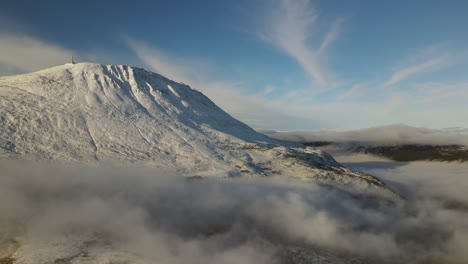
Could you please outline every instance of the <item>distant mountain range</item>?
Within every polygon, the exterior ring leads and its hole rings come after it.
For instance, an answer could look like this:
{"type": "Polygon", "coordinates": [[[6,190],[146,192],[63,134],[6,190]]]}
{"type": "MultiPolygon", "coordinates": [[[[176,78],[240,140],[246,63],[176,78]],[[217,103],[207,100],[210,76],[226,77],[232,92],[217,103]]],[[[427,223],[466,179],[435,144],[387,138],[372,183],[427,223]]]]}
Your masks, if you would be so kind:
{"type": "Polygon", "coordinates": [[[457,161],[461,162],[468,161],[468,129],[457,127],[437,130],[433,129],[411,127],[404,125],[393,125],[357,130],[321,130],[282,132],[270,131],[264,131],[263,133],[273,138],[295,142],[315,147],[334,146],[342,150],[375,155],[391,159],[397,161],[413,161],[424,160],[447,161],[457,161]]]}

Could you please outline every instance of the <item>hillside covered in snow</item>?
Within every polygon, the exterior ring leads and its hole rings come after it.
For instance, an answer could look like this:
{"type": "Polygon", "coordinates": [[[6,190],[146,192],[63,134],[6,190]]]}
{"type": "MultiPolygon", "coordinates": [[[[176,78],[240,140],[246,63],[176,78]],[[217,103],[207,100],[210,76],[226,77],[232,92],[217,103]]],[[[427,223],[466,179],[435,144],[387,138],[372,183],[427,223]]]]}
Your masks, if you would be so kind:
{"type": "Polygon", "coordinates": [[[204,95],[184,84],[172,81],[160,75],[139,68],[81,63],[64,65],[28,74],[0,78],[0,156],[4,159],[49,160],[73,162],[141,163],[152,167],[170,169],[186,176],[265,176],[279,174],[304,179],[314,179],[320,182],[352,186],[369,187],[388,190],[382,182],[372,176],[352,171],[340,165],[328,154],[317,149],[271,139],[259,133],[227,114],[204,95]]]}

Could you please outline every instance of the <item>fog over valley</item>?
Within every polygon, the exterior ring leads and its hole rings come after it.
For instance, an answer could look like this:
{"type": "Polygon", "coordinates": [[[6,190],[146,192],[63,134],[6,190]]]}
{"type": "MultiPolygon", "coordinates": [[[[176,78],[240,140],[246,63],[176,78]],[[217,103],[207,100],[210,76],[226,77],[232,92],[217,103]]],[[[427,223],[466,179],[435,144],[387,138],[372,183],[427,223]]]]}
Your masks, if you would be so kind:
{"type": "Polygon", "coordinates": [[[463,263],[467,257],[468,229],[465,220],[468,216],[468,206],[466,164],[424,163],[397,164],[393,162],[371,159],[362,155],[340,155],[337,159],[352,168],[376,175],[404,194],[406,200],[394,203],[378,202],[369,198],[360,198],[359,194],[277,176],[266,178],[236,179],[186,179],[169,172],[159,172],[137,169],[120,169],[87,167],[25,166],[10,163],[1,165],[4,169],[0,178],[1,243],[18,263],[45,263],[59,259],[67,259],[73,263],[102,260],[141,263],[157,261],[163,263],[288,263],[296,258],[297,263],[321,263],[317,259],[325,259],[331,263],[369,263],[463,263]]]}
{"type": "Polygon", "coordinates": [[[126,1],[32,1],[0,0],[0,264],[468,264],[468,33],[468,1],[272,0],[141,1],[136,4],[126,1]]]}

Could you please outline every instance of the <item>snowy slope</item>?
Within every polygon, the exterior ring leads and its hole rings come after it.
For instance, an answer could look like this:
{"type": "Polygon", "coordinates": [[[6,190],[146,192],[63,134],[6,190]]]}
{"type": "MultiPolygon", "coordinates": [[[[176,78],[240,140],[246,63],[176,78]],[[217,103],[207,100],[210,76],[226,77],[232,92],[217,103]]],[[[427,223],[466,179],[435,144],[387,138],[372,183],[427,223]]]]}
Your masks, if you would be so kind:
{"type": "MultiPolygon", "coordinates": [[[[68,64],[25,75],[0,78],[0,159],[49,160],[94,163],[108,162],[121,164],[142,163],[151,167],[173,170],[185,176],[267,176],[277,174],[303,179],[310,179],[342,188],[353,187],[393,198],[398,197],[380,181],[369,175],[352,171],[340,165],[329,154],[311,147],[270,139],[230,116],[201,93],[184,84],[178,83],[143,69],[124,66],[108,66],[93,64],[68,64]]],[[[147,259],[123,249],[106,241],[106,237],[71,234],[64,229],[65,236],[54,237],[47,233],[42,237],[22,231],[15,238],[3,237],[0,229],[0,263],[154,263],[154,259],[147,259]]],[[[290,248],[286,244],[282,250],[287,263],[351,263],[345,259],[304,249],[290,248]]],[[[118,220],[126,221],[125,212],[117,208],[118,220]]],[[[95,211],[114,210],[107,205],[95,211]]],[[[67,212],[61,212],[54,217],[68,217],[67,212]]],[[[91,206],[102,204],[100,199],[92,201],[91,206]]],[[[75,223],[73,212],[70,220],[75,223]]],[[[148,249],[148,244],[140,247],[148,249]]]]}
{"type": "Polygon", "coordinates": [[[151,166],[174,169],[187,176],[228,176],[281,174],[301,178],[313,178],[321,181],[349,185],[386,189],[385,185],[372,176],[350,171],[339,164],[328,154],[314,148],[280,142],[262,135],[227,114],[201,93],[184,84],[172,81],[160,75],[139,68],[82,63],[64,65],[29,74],[0,78],[0,154],[3,158],[22,159],[98,162],[113,162],[120,161],[144,163],[151,166]]]}

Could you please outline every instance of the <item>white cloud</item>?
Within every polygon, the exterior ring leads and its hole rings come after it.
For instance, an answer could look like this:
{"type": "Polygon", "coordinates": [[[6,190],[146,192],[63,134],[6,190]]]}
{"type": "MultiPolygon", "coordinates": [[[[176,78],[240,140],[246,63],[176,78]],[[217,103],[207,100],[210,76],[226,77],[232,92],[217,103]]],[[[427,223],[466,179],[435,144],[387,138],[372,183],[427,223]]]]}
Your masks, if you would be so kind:
{"type": "Polygon", "coordinates": [[[277,87],[274,94],[270,93],[272,89],[267,87],[263,92],[246,90],[241,84],[220,80],[210,74],[208,64],[188,58],[179,58],[160,51],[138,41],[133,40],[128,43],[131,48],[139,58],[153,69],[178,81],[182,81],[203,92],[222,108],[237,118],[258,129],[272,129],[285,128],[290,129],[332,127],[359,128],[359,127],[385,125],[395,123],[406,123],[416,126],[435,127],[468,126],[458,117],[468,115],[468,108],[462,106],[468,99],[466,91],[468,84],[464,83],[421,83],[411,86],[407,86],[405,90],[384,89],[377,81],[355,84],[352,89],[330,100],[323,101],[310,89],[293,89],[283,90],[277,87]]]}
{"type": "Polygon", "coordinates": [[[307,141],[323,141],[349,143],[352,142],[360,142],[365,144],[386,145],[415,144],[427,144],[450,145],[463,145],[468,146],[468,129],[452,130],[444,130],[413,127],[405,125],[392,125],[388,126],[374,127],[364,129],[354,130],[328,130],[324,129],[320,130],[277,132],[269,131],[268,135],[274,138],[285,140],[304,142],[307,141]]]}
{"type": "Polygon", "coordinates": [[[337,39],[341,30],[342,24],[346,21],[342,18],[337,18],[332,24],[329,31],[328,31],[323,39],[319,49],[318,48],[318,53],[324,53],[329,46],[337,39]]]}
{"type": "Polygon", "coordinates": [[[26,35],[6,33],[0,33],[0,63],[3,69],[10,69],[10,71],[32,71],[39,70],[53,66],[63,64],[70,61],[72,55],[77,53],[52,43],[49,43],[26,35]]]}
{"type": "Polygon", "coordinates": [[[206,71],[205,65],[199,61],[189,58],[181,58],[174,56],[170,56],[164,52],[154,47],[151,47],[145,43],[136,40],[130,37],[126,37],[125,39],[128,45],[138,58],[157,72],[171,79],[188,84],[199,83],[203,78],[202,74],[206,71]]]}
{"type": "Polygon", "coordinates": [[[299,252],[293,250],[290,255],[283,255],[288,247],[303,248],[310,257],[332,263],[344,263],[351,258],[364,263],[457,263],[468,257],[466,250],[468,232],[466,224],[468,196],[466,192],[468,166],[464,164],[412,163],[398,167],[391,163],[385,168],[362,167],[366,164],[348,160],[350,165],[404,186],[409,192],[408,199],[395,204],[381,203],[378,195],[369,197],[359,193],[320,186],[310,182],[293,180],[278,176],[265,179],[248,178],[231,180],[219,179],[185,180],[172,173],[132,168],[107,169],[103,168],[26,166],[13,163],[3,163],[0,175],[0,237],[3,244],[14,238],[20,243],[17,255],[26,263],[49,262],[72,255],[75,262],[95,260],[98,256],[114,262],[163,263],[272,263],[295,262],[299,252]],[[88,254],[78,254],[85,248],[88,254]]]}
{"type": "Polygon", "coordinates": [[[280,98],[275,100],[268,97],[272,90],[268,86],[263,93],[249,92],[245,88],[238,84],[216,79],[216,77],[210,76],[207,64],[190,58],[180,58],[176,56],[171,56],[166,53],[137,40],[128,37],[126,38],[128,45],[138,58],[153,70],[169,78],[173,78],[176,81],[183,82],[204,93],[224,110],[241,120],[256,128],[267,128],[287,126],[296,123],[308,123],[313,121],[308,117],[302,117],[301,114],[293,113],[286,107],[288,104],[287,99],[280,98]]]}
{"type": "Polygon", "coordinates": [[[392,75],[389,80],[384,83],[382,87],[388,87],[399,83],[412,77],[425,73],[432,71],[446,64],[451,57],[445,56],[440,56],[435,58],[434,58],[412,65],[407,66],[397,70],[392,75]]]}
{"type": "Polygon", "coordinates": [[[40,70],[70,62],[73,54],[75,61],[80,62],[85,61],[102,63],[115,61],[114,57],[101,51],[95,53],[87,52],[85,53],[70,49],[57,44],[25,34],[8,32],[0,32],[0,76],[18,74],[40,70]]]}
{"type": "MultiPolygon", "coordinates": [[[[340,92],[335,90],[334,97],[323,101],[317,95],[317,91],[306,87],[285,89],[280,85],[273,83],[263,91],[246,89],[243,84],[222,80],[210,73],[211,66],[204,60],[174,56],[137,40],[127,39],[129,46],[139,59],[152,69],[172,79],[186,83],[203,92],[222,108],[237,118],[256,128],[266,129],[291,128],[341,127],[354,128],[373,125],[382,125],[394,123],[405,123],[417,126],[437,127],[460,126],[468,126],[460,117],[468,115],[468,109],[464,105],[468,99],[467,82],[453,83],[442,83],[430,82],[400,87],[406,89],[384,89],[383,83],[388,86],[398,84],[417,75],[432,71],[449,64],[456,63],[454,56],[441,54],[440,48],[428,49],[407,60],[388,81],[374,80],[355,84],[351,89],[340,92]]],[[[78,52],[44,40],[18,33],[0,33],[0,75],[16,74],[41,69],[68,62],[73,53],[79,61],[87,60],[102,63],[116,61],[102,52],[93,54],[78,52]]],[[[309,29],[314,27],[316,16],[308,1],[289,2],[285,1],[280,3],[283,9],[269,12],[278,15],[279,21],[272,21],[278,24],[271,24],[266,32],[273,33],[272,29],[279,29],[277,36],[283,36],[285,47],[294,47],[293,43],[298,43],[299,49],[307,53],[312,53],[319,57],[323,56],[330,45],[339,33],[343,21],[339,19],[332,24],[328,33],[321,40],[316,51],[306,45],[311,35],[309,29]],[[282,20],[291,21],[282,26],[278,25],[282,20]],[[292,31],[288,33],[285,27],[291,27],[292,31]],[[294,29],[295,24],[303,25],[294,29]],[[293,35],[288,38],[287,33],[293,35]]],[[[327,69],[319,59],[316,65],[321,69],[327,69]]],[[[327,70],[325,76],[331,76],[327,70]]],[[[293,54],[302,57],[298,52],[293,54]]],[[[308,59],[307,63],[314,62],[308,59]]]]}
{"type": "Polygon", "coordinates": [[[334,81],[333,76],[325,64],[323,56],[325,51],[337,38],[343,19],[337,19],[332,25],[329,31],[325,35],[318,48],[313,48],[310,44],[311,37],[315,36],[314,31],[318,17],[318,13],[309,0],[281,0],[276,2],[276,5],[268,10],[264,23],[265,27],[260,34],[261,37],[272,43],[297,62],[309,76],[313,78],[317,83],[323,87],[329,85],[334,81]]]}

